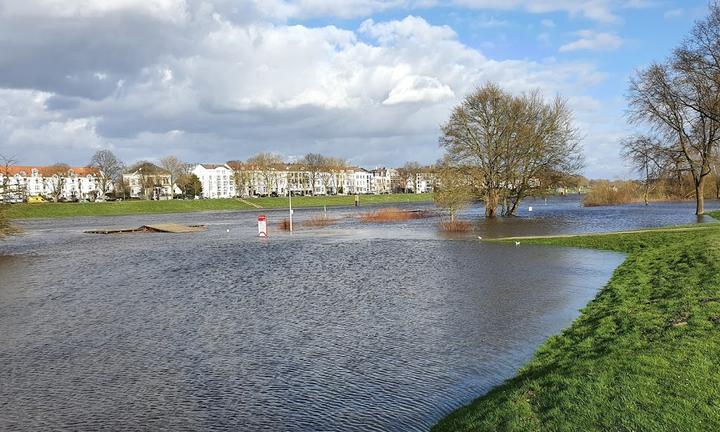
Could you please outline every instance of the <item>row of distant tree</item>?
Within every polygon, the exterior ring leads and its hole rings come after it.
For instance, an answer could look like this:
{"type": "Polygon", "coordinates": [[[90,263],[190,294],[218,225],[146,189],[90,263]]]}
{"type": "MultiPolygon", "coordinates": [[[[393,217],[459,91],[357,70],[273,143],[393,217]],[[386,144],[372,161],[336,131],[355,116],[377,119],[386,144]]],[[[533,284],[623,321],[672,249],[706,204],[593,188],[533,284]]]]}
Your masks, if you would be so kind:
{"type": "Polygon", "coordinates": [[[714,2],[710,7],[710,15],[695,24],[690,34],[670,55],[664,62],[658,62],[638,71],[631,80],[629,91],[630,121],[637,126],[646,129],[646,133],[628,137],[623,142],[624,154],[643,176],[646,197],[652,192],[652,188],[668,182],[680,184],[687,178],[692,181],[696,203],[696,214],[702,214],[704,210],[705,187],[710,177],[718,178],[720,143],[720,3],[714,2]]]}

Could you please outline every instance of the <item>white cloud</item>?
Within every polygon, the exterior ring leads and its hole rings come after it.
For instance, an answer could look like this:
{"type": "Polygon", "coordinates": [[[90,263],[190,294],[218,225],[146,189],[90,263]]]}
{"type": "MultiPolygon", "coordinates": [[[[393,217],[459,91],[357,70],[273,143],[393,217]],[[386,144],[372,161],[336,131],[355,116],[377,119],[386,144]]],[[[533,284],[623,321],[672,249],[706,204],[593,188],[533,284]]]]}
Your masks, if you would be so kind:
{"type": "Polygon", "coordinates": [[[388,96],[382,103],[385,105],[391,105],[412,102],[420,102],[433,103],[456,96],[451,88],[447,85],[440,82],[438,78],[412,75],[408,75],[400,79],[398,83],[393,87],[388,96]]]}
{"type": "Polygon", "coordinates": [[[623,4],[612,0],[452,0],[452,3],[462,6],[480,9],[511,10],[521,10],[532,13],[566,12],[572,16],[580,15],[593,20],[604,22],[615,22],[617,18],[613,11],[617,6],[623,4]]]}
{"type": "Polygon", "coordinates": [[[77,1],[59,0],[5,0],[2,9],[2,13],[7,16],[30,16],[37,15],[61,18],[96,17],[121,12],[129,12],[153,15],[157,19],[177,21],[187,18],[187,4],[185,0],[81,0],[77,1]]]}
{"type": "MultiPolygon", "coordinates": [[[[0,62],[0,87],[24,88],[20,90],[0,90],[0,153],[14,153],[14,148],[23,148],[25,163],[86,163],[94,149],[111,144],[126,161],[173,153],[188,161],[243,159],[258,151],[276,151],[286,154],[312,151],[345,157],[362,165],[397,164],[412,158],[428,164],[441,156],[437,144],[438,128],[458,100],[475,86],[490,79],[517,93],[540,86],[548,95],[578,96],[605,78],[591,63],[492,59],[462,42],[451,27],[433,25],[416,16],[381,22],[366,20],[356,30],[333,27],[310,27],[263,20],[237,21],[228,3],[205,7],[186,5],[187,17],[169,22],[138,5],[137,10],[151,18],[125,20],[125,10],[75,18],[73,27],[45,25],[56,18],[24,16],[22,24],[10,28],[17,39],[43,42],[1,46],[7,54],[0,62]],[[97,37],[98,31],[111,23],[125,29],[126,40],[97,37]],[[82,50],[77,47],[93,38],[96,50],[82,50]]],[[[13,18],[0,16],[0,37],[13,18]]],[[[599,108],[586,101],[577,108],[585,113],[599,108]]]]}
{"type": "Polygon", "coordinates": [[[613,33],[596,32],[589,30],[584,30],[577,33],[579,37],[579,39],[569,43],[562,45],[559,49],[560,52],[567,52],[581,50],[604,51],[609,51],[614,50],[622,46],[623,42],[622,38],[613,33]]]}
{"type": "Polygon", "coordinates": [[[664,14],[664,18],[669,19],[681,17],[683,16],[685,11],[681,8],[676,8],[678,9],[673,9],[665,11],[664,14]]]}
{"type": "Polygon", "coordinates": [[[549,19],[543,19],[541,22],[542,25],[547,28],[554,28],[556,25],[554,21],[549,19]]]}

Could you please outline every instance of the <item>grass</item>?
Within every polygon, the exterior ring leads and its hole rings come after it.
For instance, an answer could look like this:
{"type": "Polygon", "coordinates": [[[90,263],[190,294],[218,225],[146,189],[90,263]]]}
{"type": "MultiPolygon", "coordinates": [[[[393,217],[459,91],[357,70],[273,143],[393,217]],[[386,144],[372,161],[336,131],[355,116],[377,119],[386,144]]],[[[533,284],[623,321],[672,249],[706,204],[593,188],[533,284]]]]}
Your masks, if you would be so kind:
{"type": "Polygon", "coordinates": [[[720,430],[720,266],[720,224],[667,230],[651,230],[635,233],[526,239],[521,244],[529,243],[599,249],[628,253],[627,258],[594,300],[584,308],[580,317],[560,335],[552,337],[541,346],[531,361],[514,377],[468,405],[452,413],[434,427],[434,431],[687,431],[720,430]]]}
{"type": "MultiPolygon", "coordinates": [[[[259,210],[243,201],[235,199],[212,199],[210,200],[124,201],[97,203],[59,203],[15,204],[8,206],[6,212],[8,219],[47,218],[57,218],[83,216],[110,216],[151,213],[179,213],[203,211],[242,210],[259,210]]],[[[354,196],[299,196],[292,199],[293,208],[354,205],[354,196]]],[[[360,206],[372,204],[415,202],[421,202],[432,201],[432,194],[390,194],[386,195],[360,195],[360,206]]],[[[252,198],[244,200],[266,209],[278,209],[287,208],[289,200],[285,197],[252,198]]]]}

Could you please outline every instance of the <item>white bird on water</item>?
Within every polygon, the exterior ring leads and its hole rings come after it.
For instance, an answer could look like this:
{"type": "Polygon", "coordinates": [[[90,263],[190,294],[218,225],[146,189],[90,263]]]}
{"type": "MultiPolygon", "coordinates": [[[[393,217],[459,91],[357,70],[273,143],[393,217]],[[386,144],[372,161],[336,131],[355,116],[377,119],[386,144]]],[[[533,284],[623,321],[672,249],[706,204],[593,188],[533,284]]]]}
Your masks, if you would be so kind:
{"type": "Polygon", "coordinates": [[[519,241],[515,241],[515,245],[517,246],[521,244],[520,243],[519,241]]]}

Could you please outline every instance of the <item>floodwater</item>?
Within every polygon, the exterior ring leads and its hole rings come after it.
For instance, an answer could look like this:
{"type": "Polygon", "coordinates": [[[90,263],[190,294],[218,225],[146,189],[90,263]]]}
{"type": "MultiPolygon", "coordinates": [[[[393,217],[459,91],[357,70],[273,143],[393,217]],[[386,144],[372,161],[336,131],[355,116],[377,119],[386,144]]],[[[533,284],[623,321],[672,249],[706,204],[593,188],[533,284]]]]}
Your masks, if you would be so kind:
{"type": "MultiPolygon", "coordinates": [[[[624,259],[618,253],[535,246],[480,243],[475,237],[636,228],[695,221],[690,205],[679,204],[583,210],[569,199],[536,202],[516,220],[479,224],[474,233],[450,240],[436,232],[437,218],[382,225],[359,224],[354,207],[327,211],[339,224],[323,228],[303,228],[303,222],[321,210],[296,211],[296,234],[277,232],[275,224],[285,213],[269,211],[270,239],[256,238],[255,212],[234,212],[24,221],[25,234],[0,243],[0,283],[0,430],[64,430],[401,431],[426,430],[438,419],[512,376],[546,338],[568,326],[624,259]],[[154,222],[206,223],[209,231],[195,234],[90,235],[82,230],[103,227],[129,227],[154,222]]],[[[467,218],[482,210],[473,207],[464,214],[467,218]]]]}

